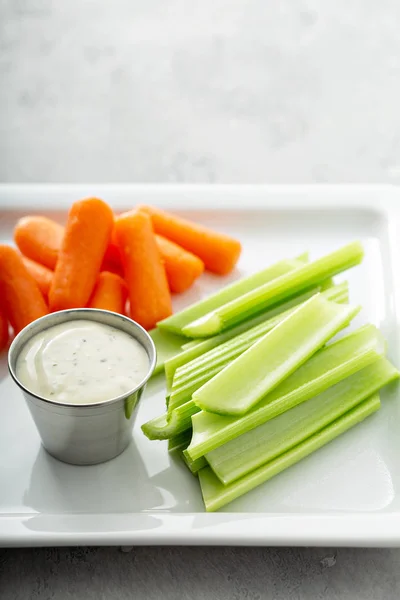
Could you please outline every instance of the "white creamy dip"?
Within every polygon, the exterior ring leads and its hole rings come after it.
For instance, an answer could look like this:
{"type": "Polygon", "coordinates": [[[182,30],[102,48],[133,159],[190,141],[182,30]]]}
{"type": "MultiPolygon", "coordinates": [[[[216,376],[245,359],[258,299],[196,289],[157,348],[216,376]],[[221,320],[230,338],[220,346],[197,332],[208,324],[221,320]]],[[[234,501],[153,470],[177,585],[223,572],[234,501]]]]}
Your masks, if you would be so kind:
{"type": "Polygon", "coordinates": [[[145,377],[149,369],[149,359],[146,351],[142,345],[128,334],[116,328],[92,320],[74,320],[53,326],[33,336],[21,351],[16,364],[16,374],[21,383],[30,391],[37,395],[56,402],[74,404],[94,403],[108,400],[125,393],[136,387],[145,377]]]}

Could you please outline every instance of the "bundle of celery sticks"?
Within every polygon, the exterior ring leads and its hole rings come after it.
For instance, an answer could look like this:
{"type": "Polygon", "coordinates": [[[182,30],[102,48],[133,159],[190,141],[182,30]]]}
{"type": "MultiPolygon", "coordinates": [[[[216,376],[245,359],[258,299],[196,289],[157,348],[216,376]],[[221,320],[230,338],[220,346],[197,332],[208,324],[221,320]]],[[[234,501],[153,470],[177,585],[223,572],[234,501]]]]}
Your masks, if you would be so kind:
{"type": "Polygon", "coordinates": [[[364,250],[359,242],[353,242],[313,262],[308,262],[308,255],[278,262],[262,271],[242,279],[159,323],[152,335],[158,351],[157,371],[165,370],[167,390],[166,413],[142,425],[143,432],[151,440],[168,440],[169,450],[180,454],[191,472],[198,476],[206,511],[215,511],[294,464],[363,420],[380,408],[379,390],[399,377],[399,371],[385,358],[386,344],[378,328],[367,324],[332,341],[334,336],[348,326],[361,307],[348,305],[348,282],[336,284],[331,277],[361,263],[364,250]]]}

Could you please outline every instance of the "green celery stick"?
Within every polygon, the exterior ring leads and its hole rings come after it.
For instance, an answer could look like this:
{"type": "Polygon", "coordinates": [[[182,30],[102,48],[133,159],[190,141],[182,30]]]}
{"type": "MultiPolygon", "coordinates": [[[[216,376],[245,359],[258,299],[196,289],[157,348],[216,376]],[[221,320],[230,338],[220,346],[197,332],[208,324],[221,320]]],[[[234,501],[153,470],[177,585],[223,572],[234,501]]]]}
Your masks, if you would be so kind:
{"type": "MultiPolygon", "coordinates": [[[[297,296],[271,309],[268,309],[259,315],[219,335],[204,340],[200,340],[192,346],[185,349],[183,345],[181,351],[165,362],[165,370],[167,385],[172,386],[172,380],[177,369],[212,349],[217,347],[242,333],[247,331],[258,325],[279,315],[292,308],[297,306],[315,294],[319,292],[319,288],[313,288],[312,290],[297,296]]],[[[344,287],[338,286],[329,292],[333,299],[337,302],[336,297],[340,299],[344,297],[346,293],[345,290],[346,282],[344,287]]]]}
{"type": "Polygon", "coordinates": [[[161,321],[157,325],[158,328],[180,334],[182,333],[182,328],[188,324],[232,300],[273,280],[288,272],[298,268],[305,263],[304,254],[303,256],[290,260],[282,260],[263,270],[234,282],[208,297],[169,317],[161,321]]]}
{"type": "MultiPolygon", "coordinates": [[[[322,282],[320,286],[302,294],[294,297],[288,301],[264,312],[238,325],[233,328],[228,330],[221,334],[208,338],[196,338],[189,341],[182,345],[182,352],[199,346],[208,349],[214,346],[207,346],[217,339],[226,340],[230,339],[242,331],[246,331],[246,324],[250,327],[257,324],[257,322],[262,322],[262,317],[267,314],[276,312],[277,315],[283,307],[289,308],[300,303],[295,301],[300,298],[304,301],[319,291],[324,293],[324,297],[333,301],[340,303],[349,303],[349,296],[348,281],[341,282],[343,283],[324,286],[322,282]]],[[[183,364],[189,361],[184,361],[183,364]]]]}
{"type": "MultiPolygon", "coordinates": [[[[290,314],[301,304],[319,292],[318,287],[308,292],[296,297],[261,315],[263,318],[258,317],[245,322],[240,325],[221,334],[201,341],[196,346],[189,349],[189,354],[194,354],[196,348],[196,352],[202,352],[197,356],[193,356],[190,360],[183,362],[179,357],[184,356],[185,352],[170,361],[176,367],[174,373],[174,378],[179,379],[182,375],[190,371],[197,371],[200,364],[205,364],[211,361],[213,362],[217,356],[222,356],[231,348],[235,347],[243,342],[247,345],[251,338],[257,339],[270,330],[290,314]]],[[[348,299],[348,285],[346,281],[342,284],[331,288],[322,293],[324,298],[340,303],[344,300],[348,299]]]]}
{"type": "Polygon", "coordinates": [[[353,242],[330,254],[315,261],[284,274],[276,279],[268,282],[257,288],[233,299],[221,306],[212,310],[207,314],[198,318],[182,328],[181,334],[191,337],[209,337],[220,333],[264,310],[303,290],[310,288],[336,274],[360,263],[363,257],[363,249],[360,242],[353,242]]]}
{"type": "MultiPolygon", "coordinates": [[[[172,388],[177,388],[184,383],[191,379],[192,374],[197,376],[202,372],[214,367],[218,364],[228,364],[228,360],[232,360],[280,323],[295,311],[299,305],[315,295],[315,293],[309,294],[301,295],[302,301],[282,312],[246,330],[233,338],[229,338],[221,344],[178,368],[174,373],[173,384],[172,388]]],[[[336,302],[341,299],[342,286],[337,286],[322,293],[321,296],[328,300],[332,300],[336,302]]],[[[204,342],[210,342],[213,338],[210,338],[204,342]]],[[[225,334],[221,334],[218,338],[222,338],[225,334]]]]}
{"type": "MultiPolygon", "coordinates": [[[[379,359],[385,352],[385,341],[379,330],[374,325],[366,325],[321,349],[265,397],[250,411],[241,417],[229,417],[203,411],[192,414],[193,435],[187,450],[189,456],[194,460],[271,419],[322,392],[379,359]]],[[[176,430],[179,424],[175,416],[176,430]]]]}
{"type": "MultiPolygon", "coordinates": [[[[215,366],[215,356],[210,352],[209,360],[210,364],[210,368],[199,376],[197,380],[192,378],[179,388],[176,387],[171,404],[169,394],[167,403],[168,415],[157,417],[142,426],[142,428],[146,436],[150,439],[167,439],[191,427],[191,416],[200,410],[191,398],[192,393],[221,370],[224,366],[230,362],[229,358],[215,366]]],[[[325,297],[340,301],[347,298],[348,294],[348,284],[345,282],[322,293],[325,297]]],[[[256,330],[256,327],[246,333],[250,336],[255,333],[254,342],[283,319],[283,312],[282,315],[270,320],[269,324],[264,324],[256,330]]],[[[251,345],[247,339],[247,334],[237,336],[237,341],[242,343],[237,351],[237,356],[251,345]]],[[[227,347],[227,343],[220,347],[222,351],[227,347]]],[[[293,312],[292,308],[287,314],[293,312]]]]}
{"type": "Polygon", "coordinates": [[[182,352],[182,345],[187,338],[166,331],[162,331],[156,328],[150,331],[149,333],[155,345],[157,353],[157,360],[155,369],[153,373],[153,376],[159,373],[163,370],[165,361],[182,352]]]}
{"type": "Polygon", "coordinates": [[[234,360],[228,357],[225,361],[210,368],[205,372],[196,375],[180,385],[174,385],[174,381],[171,391],[168,406],[168,413],[171,414],[173,410],[191,399],[193,393],[200,388],[206,383],[223,370],[223,368],[234,360]]]}
{"type": "Polygon", "coordinates": [[[200,470],[198,474],[205,507],[207,512],[214,512],[272,478],[314,452],[356,425],[375,412],[380,408],[379,394],[374,394],[337,420],[280,456],[266,463],[230,485],[223,485],[209,467],[200,470]]]}
{"type": "Polygon", "coordinates": [[[337,304],[326,300],[319,294],[314,296],[299,307],[289,316],[237,358],[193,394],[193,400],[202,409],[221,414],[238,415],[246,413],[265,395],[298,368],[354,317],[359,311],[359,307],[337,304]]]}
{"type": "Polygon", "coordinates": [[[191,436],[191,430],[186,430],[168,439],[168,451],[170,452],[181,451],[185,450],[190,442],[191,436]]]}
{"type": "Polygon", "coordinates": [[[192,422],[191,420],[193,415],[200,411],[192,399],[176,408],[169,414],[164,414],[149,421],[142,425],[142,432],[151,440],[164,440],[176,436],[185,431],[190,430],[191,432],[192,422]]]}
{"type": "Polygon", "coordinates": [[[385,342],[380,332],[372,325],[366,325],[321,349],[263,399],[250,411],[241,417],[229,417],[201,411],[192,399],[173,409],[169,414],[151,420],[143,426],[144,433],[151,439],[167,439],[193,427],[192,441],[187,450],[194,460],[204,454],[291,408],[328,388],[375,361],[385,352],[385,342]]]}
{"type": "Polygon", "coordinates": [[[311,399],[287,411],[210,452],[205,455],[207,461],[219,479],[226,485],[282,454],[305,439],[309,437],[353,408],[359,403],[399,376],[398,371],[384,357],[375,362],[311,399]]]}
{"type": "Polygon", "coordinates": [[[182,408],[186,410],[188,403],[183,405],[172,412],[171,415],[165,414],[158,416],[143,424],[141,428],[146,437],[151,440],[163,440],[175,437],[188,430],[191,430],[191,415],[198,409],[191,400],[191,402],[193,409],[186,418],[184,416],[180,417],[176,411],[179,411],[182,415],[182,408]]]}
{"type": "Polygon", "coordinates": [[[320,283],[320,290],[323,291],[324,291],[334,286],[335,284],[333,279],[332,277],[325,280],[320,283]]]}
{"type": "Polygon", "coordinates": [[[201,457],[193,462],[184,450],[182,451],[181,452],[181,456],[186,465],[193,475],[197,475],[200,470],[207,466],[207,462],[205,458],[201,457]]]}
{"type": "Polygon", "coordinates": [[[163,435],[163,433],[168,426],[167,414],[163,414],[143,424],[141,428],[146,437],[151,440],[160,440],[167,439],[174,436],[176,432],[171,432],[171,434],[163,435]]]}
{"type": "Polygon", "coordinates": [[[190,339],[189,341],[185,342],[182,346],[182,350],[186,350],[194,347],[200,343],[198,342],[204,341],[206,340],[199,339],[201,340],[195,339],[190,339]]]}
{"type": "MultiPolygon", "coordinates": [[[[170,400],[167,411],[171,413],[174,408],[190,400],[193,393],[249,348],[258,340],[295,311],[299,306],[295,306],[256,326],[225,342],[176,369],[173,378],[170,400]]],[[[336,300],[340,298],[342,293],[347,293],[347,283],[337,286],[322,293],[322,297],[336,300]]]]}

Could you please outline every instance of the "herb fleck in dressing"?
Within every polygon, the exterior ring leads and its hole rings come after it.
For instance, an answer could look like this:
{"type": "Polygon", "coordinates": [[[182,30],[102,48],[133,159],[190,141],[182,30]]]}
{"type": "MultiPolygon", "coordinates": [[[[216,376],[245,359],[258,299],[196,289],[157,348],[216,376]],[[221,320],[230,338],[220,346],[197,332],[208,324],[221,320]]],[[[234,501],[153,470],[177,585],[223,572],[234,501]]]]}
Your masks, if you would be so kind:
{"type": "Polygon", "coordinates": [[[136,387],[144,379],[149,369],[149,361],[147,353],[143,346],[131,336],[120,330],[104,324],[88,320],[76,320],[59,324],[35,335],[23,348],[17,360],[16,375],[23,385],[33,393],[56,402],[74,404],[81,404],[101,402],[123,394],[136,387]]]}

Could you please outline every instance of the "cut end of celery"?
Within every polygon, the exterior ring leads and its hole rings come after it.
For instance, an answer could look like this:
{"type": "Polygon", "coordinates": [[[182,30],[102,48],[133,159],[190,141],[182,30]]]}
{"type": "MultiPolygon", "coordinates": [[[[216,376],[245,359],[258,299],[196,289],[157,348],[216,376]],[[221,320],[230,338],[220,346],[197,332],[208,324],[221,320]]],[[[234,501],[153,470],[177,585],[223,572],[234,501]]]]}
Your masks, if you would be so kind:
{"type": "Polygon", "coordinates": [[[203,338],[210,337],[217,334],[221,329],[222,325],[220,319],[217,314],[211,313],[203,317],[202,317],[182,328],[182,332],[185,336],[193,338],[203,338]]]}
{"type": "Polygon", "coordinates": [[[174,421],[174,416],[172,412],[171,417],[165,414],[155,418],[143,424],[141,428],[145,436],[150,440],[163,440],[168,439],[174,435],[175,435],[176,425],[174,421]]]}
{"type": "Polygon", "coordinates": [[[196,460],[192,460],[185,450],[183,450],[182,453],[182,457],[186,465],[190,471],[193,475],[197,475],[199,471],[207,466],[207,462],[205,458],[206,457],[200,457],[200,458],[196,460]]]}

